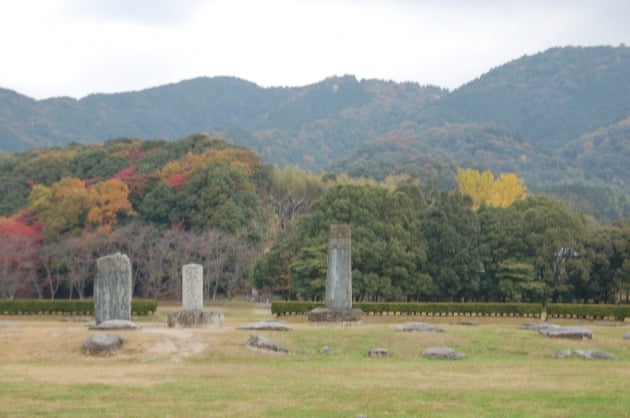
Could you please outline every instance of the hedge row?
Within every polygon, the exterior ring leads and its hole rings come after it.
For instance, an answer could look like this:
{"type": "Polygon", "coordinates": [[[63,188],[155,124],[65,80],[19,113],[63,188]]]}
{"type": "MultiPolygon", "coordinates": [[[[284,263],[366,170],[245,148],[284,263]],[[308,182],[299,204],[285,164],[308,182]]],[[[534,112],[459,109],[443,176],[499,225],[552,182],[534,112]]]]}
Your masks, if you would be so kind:
{"type": "MultiPolygon", "coordinates": [[[[14,315],[19,314],[68,314],[93,315],[94,311],[94,302],[91,300],[13,300],[9,301],[0,301],[0,314],[14,315]]],[[[157,307],[157,302],[152,300],[133,300],[131,308],[134,315],[147,315],[156,311],[157,307]]]]}
{"type": "MultiPolygon", "coordinates": [[[[456,315],[495,316],[517,316],[540,317],[542,309],[541,304],[529,303],[514,304],[510,303],[443,303],[421,302],[415,303],[379,302],[360,302],[353,303],[353,307],[361,309],[366,314],[378,315],[397,314],[414,315],[418,314],[433,315],[456,315]]],[[[280,316],[285,315],[295,315],[306,314],[316,307],[323,307],[324,303],[310,302],[282,301],[276,301],[272,303],[272,313],[280,316]]]]}
{"type": "Polygon", "coordinates": [[[547,307],[547,316],[550,318],[570,318],[593,319],[604,319],[613,318],[622,321],[626,318],[630,318],[630,305],[614,305],[592,304],[588,305],[580,304],[549,304],[547,307]]]}
{"type": "MultiPolygon", "coordinates": [[[[542,312],[542,305],[534,303],[441,303],[421,302],[417,303],[377,302],[359,302],[352,305],[369,315],[407,314],[444,315],[497,316],[534,317],[540,317],[542,312]]],[[[626,318],[630,318],[630,305],[620,305],[548,304],[546,311],[549,318],[557,318],[606,319],[611,318],[622,321],[626,318]]],[[[325,306],[320,302],[282,301],[276,301],[272,303],[272,313],[279,316],[286,315],[302,315],[317,307],[325,306]]]]}

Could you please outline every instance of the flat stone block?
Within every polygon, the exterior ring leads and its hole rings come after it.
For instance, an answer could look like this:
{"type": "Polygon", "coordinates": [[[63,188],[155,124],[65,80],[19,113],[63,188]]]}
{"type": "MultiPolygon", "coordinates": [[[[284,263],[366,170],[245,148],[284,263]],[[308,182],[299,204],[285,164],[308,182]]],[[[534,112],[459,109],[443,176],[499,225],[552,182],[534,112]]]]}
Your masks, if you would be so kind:
{"type": "Polygon", "coordinates": [[[573,352],[576,356],[581,357],[587,359],[610,360],[615,360],[616,356],[610,353],[598,350],[592,349],[586,350],[574,350],[573,352]]]}
{"type": "Polygon", "coordinates": [[[584,340],[587,339],[592,339],[592,332],[587,329],[582,327],[566,326],[557,326],[553,327],[550,327],[537,330],[542,335],[554,338],[563,338],[584,340]]]}
{"type": "Polygon", "coordinates": [[[308,317],[309,321],[316,322],[356,322],[361,320],[363,314],[362,310],[356,308],[350,309],[345,309],[323,308],[319,307],[314,309],[309,312],[308,317]]]}
{"type": "Polygon", "coordinates": [[[133,322],[128,320],[119,320],[115,319],[113,320],[109,320],[103,321],[97,324],[93,323],[89,325],[89,329],[94,330],[137,330],[142,328],[133,322]]]}
{"type": "Polygon", "coordinates": [[[375,358],[382,358],[389,357],[390,353],[388,349],[384,348],[374,348],[368,351],[368,357],[375,358]]]}
{"type": "Polygon", "coordinates": [[[223,313],[224,312],[218,311],[193,310],[195,311],[179,311],[168,314],[167,321],[168,326],[172,328],[177,327],[195,327],[218,328],[222,326],[224,318],[223,313]]]}
{"type": "Polygon", "coordinates": [[[115,354],[123,347],[123,340],[118,336],[111,334],[94,334],[86,340],[83,346],[83,353],[90,355],[110,356],[115,354]]]}
{"type": "Polygon", "coordinates": [[[431,324],[422,322],[409,322],[398,325],[393,328],[398,331],[413,332],[445,332],[443,328],[436,327],[431,324]]]}
{"type": "Polygon", "coordinates": [[[253,350],[267,353],[280,354],[288,354],[289,350],[278,343],[277,342],[266,337],[255,334],[252,334],[248,339],[246,343],[247,347],[253,350]]]}
{"type": "Polygon", "coordinates": [[[291,327],[287,324],[283,322],[279,321],[259,321],[261,322],[249,323],[238,327],[239,329],[252,330],[262,330],[283,331],[290,331],[291,327]]]}
{"type": "Polygon", "coordinates": [[[447,347],[432,347],[425,350],[422,354],[422,356],[429,359],[448,360],[455,360],[464,358],[465,356],[464,354],[447,347]]]}

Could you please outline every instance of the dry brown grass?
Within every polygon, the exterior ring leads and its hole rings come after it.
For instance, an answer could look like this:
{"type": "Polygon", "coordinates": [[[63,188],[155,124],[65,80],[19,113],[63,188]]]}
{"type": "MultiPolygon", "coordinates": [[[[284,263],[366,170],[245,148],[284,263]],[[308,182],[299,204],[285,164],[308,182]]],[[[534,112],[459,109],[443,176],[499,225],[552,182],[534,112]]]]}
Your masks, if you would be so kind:
{"type": "Polygon", "coordinates": [[[113,357],[104,358],[85,356],[81,351],[82,344],[91,333],[85,322],[69,322],[60,317],[0,317],[0,411],[0,415],[216,416],[353,416],[357,414],[406,416],[433,415],[615,416],[630,411],[630,341],[620,339],[630,328],[630,324],[594,322],[586,324],[595,334],[593,341],[580,341],[549,339],[530,331],[518,329],[519,319],[481,318],[477,327],[458,326],[452,318],[369,317],[359,327],[314,326],[301,317],[286,318],[294,328],[291,332],[260,332],[291,348],[290,356],[271,356],[247,350],[243,344],[251,332],[235,328],[241,323],[272,318],[268,311],[254,305],[221,303],[227,319],[222,329],[168,329],[165,324],[165,311],[177,309],[170,306],[153,317],[142,319],[144,330],[117,332],[125,341],[124,351],[113,357]],[[596,348],[617,354],[617,361],[594,361],[550,358],[553,352],[567,348],[596,348]],[[419,353],[430,346],[449,346],[466,353],[467,358],[456,362],[429,361],[421,358],[419,353]],[[390,328],[395,323],[409,320],[432,322],[446,329],[445,333],[396,333],[390,328]],[[369,359],[365,353],[372,347],[386,347],[394,354],[388,359],[369,359]],[[323,345],[334,347],[331,355],[319,354],[323,345]],[[18,324],[16,328],[1,326],[8,322],[18,324]]]}

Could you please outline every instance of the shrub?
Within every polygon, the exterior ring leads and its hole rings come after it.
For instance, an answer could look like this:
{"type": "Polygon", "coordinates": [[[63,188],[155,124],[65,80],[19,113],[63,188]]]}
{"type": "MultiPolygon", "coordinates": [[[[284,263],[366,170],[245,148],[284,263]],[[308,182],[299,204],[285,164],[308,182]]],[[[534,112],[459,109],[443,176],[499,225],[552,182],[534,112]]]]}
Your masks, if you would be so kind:
{"type": "MultiPolygon", "coordinates": [[[[455,315],[504,316],[529,316],[540,317],[542,308],[540,304],[530,303],[443,303],[421,302],[414,303],[404,302],[358,302],[353,304],[353,307],[361,309],[365,314],[400,314],[455,315]]],[[[324,306],[324,303],[292,301],[274,301],[272,305],[272,313],[278,315],[305,314],[316,307],[324,306]]]]}
{"type": "MultiPolygon", "coordinates": [[[[63,314],[94,315],[94,304],[92,300],[12,300],[10,301],[0,301],[0,314],[16,315],[19,314],[63,314]]],[[[133,300],[131,308],[133,314],[138,315],[147,315],[156,311],[158,302],[150,300],[133,300]]]]}
{"type": "Polygon", "coordinates": [[[583,304],[549,304],[547,307],[547,313],[548,317],[567,317],[600,319],[613,318],[617,320],[623,321],[626,317],[630,317],[630,305],[616,305],[594,304],[585,305],[583,304]]]}

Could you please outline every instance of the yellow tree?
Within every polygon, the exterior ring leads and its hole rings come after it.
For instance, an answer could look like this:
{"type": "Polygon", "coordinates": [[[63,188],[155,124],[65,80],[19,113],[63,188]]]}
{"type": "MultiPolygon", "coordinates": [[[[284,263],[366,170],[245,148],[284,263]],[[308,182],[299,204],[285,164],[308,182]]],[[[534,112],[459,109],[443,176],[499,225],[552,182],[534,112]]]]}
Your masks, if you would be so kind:
{"type": "Polygon", "coordinates": [[[523,179],[522,179],[511,173],[506,173],[500,175],[494,182],[491,189],[488,204],[489,206],[506,208],[516,201],[526,198],[526,191],[523,179]]]}
{"type": "Polygon", "coordinates": [[[473,210],[477,210],[481,205],[483,203],[487,203],[489,199],[491,189],[494,182],[494,175],[489,171],[482,172],[472,169],[458,169],[457,176],[458,187],[460,192],[471,197],[473,201],[473,210]]]}
{"type": "Polygon", "coordinates": [[[493,174],[489,171],[482,172],[472,169],[458,169],[457,176],[458,188],[461,193],[468,195],[473,199],[473,210],[476,210],[483,204],[494,207],[507,207],[516,201],[526,197],[526,190],[524,185],[524,181],[512,173],[502,174],[495,179],[493,174]]]}
{"type": "Polygon", "coordinates": [[[133,215],[134,213],[132,206],[128,198],[129,194],[129,188],[125,183],[117,179],[109,179],[109,180],[98,183],[90,189],[91,199],[93,206],[91,207],[87,216],[87,220],[90,224],[97,225],[97,231],[105,234],[109,233],[119,214],[133,215]]]}

